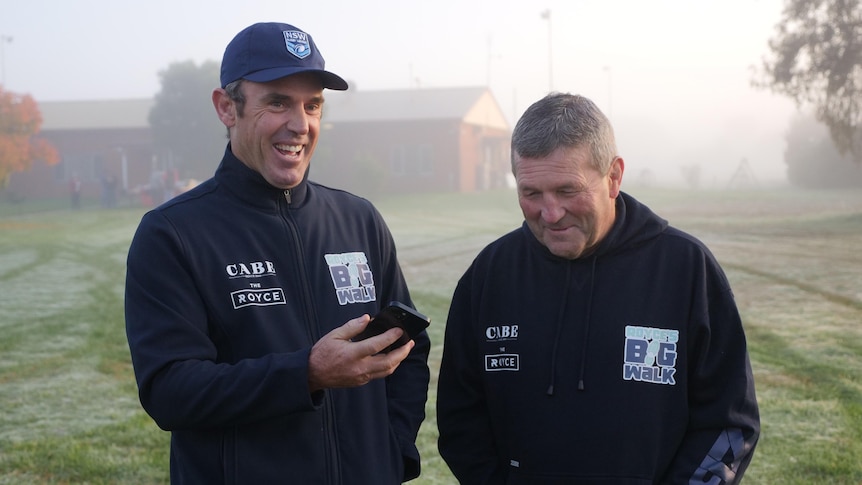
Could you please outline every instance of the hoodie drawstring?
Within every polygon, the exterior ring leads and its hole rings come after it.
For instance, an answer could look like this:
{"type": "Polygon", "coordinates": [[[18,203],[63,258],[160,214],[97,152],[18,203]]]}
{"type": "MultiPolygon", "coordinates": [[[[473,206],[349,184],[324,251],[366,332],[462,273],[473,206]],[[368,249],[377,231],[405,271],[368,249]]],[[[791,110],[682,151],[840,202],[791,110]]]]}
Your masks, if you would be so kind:
{"type": "Polygon", "coordinates": [[[595,276],[596,262],[597,258],[594,256],[592,260],[590,280],[590,286],[587,304],[586,320],[584,326],[584,333],[583,337],[581,361],[579,373],[578,390],[582,392],[585,388],[584,383],[584,377],[589,335],[589,330],[591,319],[591,309],[593,301],[593,295],[595,284],[595,276]]]}
{"type": "MultiPolygon", "coordinates": [[[[550,381],[549,386],[546,392],[547,396],[553,396],[555,383],[557,360],[557,352],[562,331],[565,312],[567,304],[571,277],[571,270],[572,264],[568,263],[566,269],[566,273],[564,291],[558,314],[556,331],[551,354],[551,362],[550,381]]],[[[582,351],[581,360],[578,377],[578,383],[577,387],[579,391],[585,390],[584,379],[589,333],[589,328],[591,317],[591,309],[593,297],[596,262],[597,258],[593,256],[591,264],[591,270],[587,303],[586,319],[584,325],[584,332],[582,342],[582,351]]]]}
{"type": "Polygon", "coordinates": [[[563,324],[563,319],[565,312],[570,284],[571,274],[571,265],[570,263],[566,265],[566,273],[563,296],[558,313],[557,326],[552,346],[550,381],[546,394],[550,396],[554,395],[554,391],[556,368],[556,359],[559,342],[563,324]]]}

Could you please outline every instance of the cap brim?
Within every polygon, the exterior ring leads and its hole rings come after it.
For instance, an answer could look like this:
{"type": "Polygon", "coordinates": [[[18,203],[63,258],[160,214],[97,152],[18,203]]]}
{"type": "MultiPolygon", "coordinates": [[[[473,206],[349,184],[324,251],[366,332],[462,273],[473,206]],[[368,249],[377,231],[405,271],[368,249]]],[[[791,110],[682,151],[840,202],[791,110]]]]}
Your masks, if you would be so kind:
{"type": "Polygon", "coordinates": [[[289,68],[275,68],[258,71],[244,76],[244,79],[255,82],[267,82],[272,81],[303,72],[311,72],[319,75],[322,82],[323,88],[337,90],[348,90],[348,84],[343,78],[331,72],[317,69],[289,68]]]}

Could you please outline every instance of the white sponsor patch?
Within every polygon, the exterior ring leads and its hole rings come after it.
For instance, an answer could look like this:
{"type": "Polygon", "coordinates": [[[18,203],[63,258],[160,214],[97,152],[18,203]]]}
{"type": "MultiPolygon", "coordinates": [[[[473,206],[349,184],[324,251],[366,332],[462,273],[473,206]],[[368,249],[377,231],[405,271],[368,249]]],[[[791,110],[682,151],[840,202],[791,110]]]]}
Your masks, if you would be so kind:
{"type": "Polygon", "coordinates": [[[234,308],[237,309],[249,306],[260,306],[281,305],[286,304],[284,293],[281,288],[268,288],[264,289],[245,289],[232,292],[231,296],[234,308]]]}
{"type": "Polygon", "coordinates": [[[496,354],[494,355],[485,355],[485,370],[489,372],[494,371],[519,371],[519,354],[496,354]]]}

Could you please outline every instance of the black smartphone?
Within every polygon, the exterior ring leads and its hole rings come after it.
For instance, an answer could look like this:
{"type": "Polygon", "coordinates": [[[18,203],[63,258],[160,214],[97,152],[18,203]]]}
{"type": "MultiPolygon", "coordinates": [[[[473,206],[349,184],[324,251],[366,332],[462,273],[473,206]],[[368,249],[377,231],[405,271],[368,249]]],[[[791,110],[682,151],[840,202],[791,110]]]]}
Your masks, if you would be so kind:
{"type": "Polygon", "coordinates": [[[394,327],[401,327],[405,333],[395,342],[381,352],[386,353],[407,343],[430,325],[430,319],[409,306],[397,301],[392,301],[385,306],[369,323],[364,331],[351,340],[358,341],[378,335],[394,327]]]}

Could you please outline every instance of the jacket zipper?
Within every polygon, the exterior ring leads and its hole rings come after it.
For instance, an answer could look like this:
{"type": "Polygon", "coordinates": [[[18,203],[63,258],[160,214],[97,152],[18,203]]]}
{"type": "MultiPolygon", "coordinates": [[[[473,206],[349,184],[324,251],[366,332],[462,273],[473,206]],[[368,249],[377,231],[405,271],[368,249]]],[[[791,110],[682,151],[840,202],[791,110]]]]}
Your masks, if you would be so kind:
{"type": "MultiPolygon", "coordinates": [[[[326,453],[327,469],[331,472],[327,478],[328,483],[337,484],[342,483],[341,471],[338,447],[338,440],[335,425],[334,407],[330,393],[326,392],[324,397],[325,403],[323,410],[324,428],[324,446],[326,453]]],[[[283,217],[293,237],[293,242],[298,254],[297,263],[301,269],[300,276],[304,278],[306,274],[304,259],[304,251],[299,236],[299,232],[290,213],[290,206],[292,202],[291,189],[285,189],[283,193],[288,211],[283,217]]],[[[315,329],[316,315],[313,306],[313,299],[308,293],[308,288],[306,287],[305,296],[307,312],[309,316],[308,332],[312,343],[320,337],[315,329]]]]}

